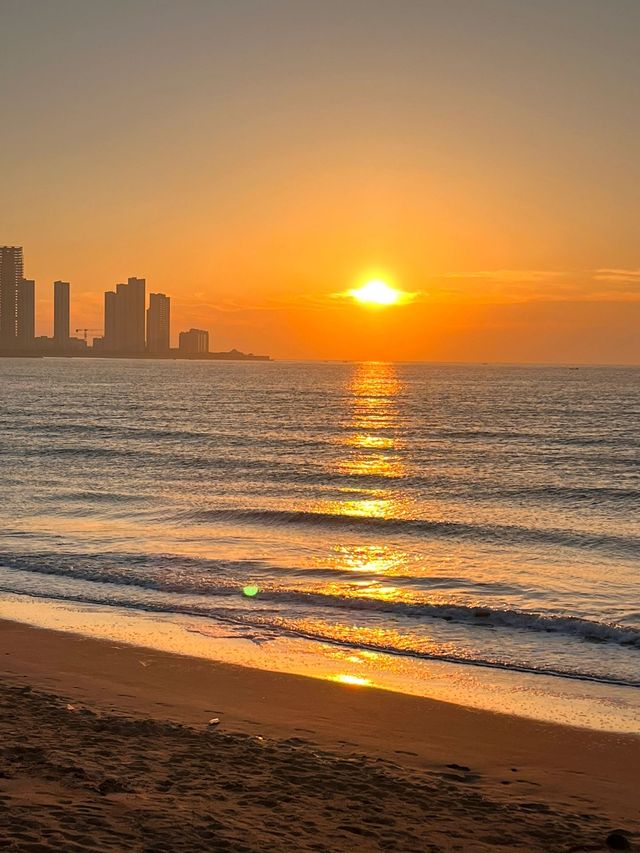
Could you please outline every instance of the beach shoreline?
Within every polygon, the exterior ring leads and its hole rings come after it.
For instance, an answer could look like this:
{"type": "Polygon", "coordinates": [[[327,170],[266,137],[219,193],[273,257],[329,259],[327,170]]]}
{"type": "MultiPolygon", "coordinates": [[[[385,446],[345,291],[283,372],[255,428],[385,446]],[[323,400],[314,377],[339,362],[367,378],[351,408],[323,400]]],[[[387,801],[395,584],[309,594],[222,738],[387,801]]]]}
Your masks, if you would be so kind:
{"type": "MultiPolygon", "coordinates": [[[[351,766],[367,777],[363,767],[383,767],[385,773],[401,776],[412,791],[433,786],[432,795],[451,799],[451,808],[442,815],[455,813],[460,849],[493,849],[493,842],[477,839],[478,820],[504,820],[503,809],[513,814],[513,832],[532,833],[527,849],[571,849],[570,839],[557,838],[558,847],[545,847],[529,824],[539,819],[541,827],[565,826],[570,836],[584,831],[592,843],[601,843],[606,827],[638,830],[636,771],[640,763],[640,736],[605,733],[544,723],[381,690],[252,669],[27,626],[19,622],[0,621],[1,677],[3,696],[14,696],[12,709],[3,715],[3,728],[23,730],[23,748],[35,737],[42,753],[42,732],[29,734],[28,723],[20,727],[20,715],[29,713],[28,703],[37,703],[39,714],[50,714],[54,705],[64,727],[94,724],[96,720],[129,720],[134,739],[141,737],[140,726],[159,726],[170,743],[173,729],[188,732],[208,755],[216,742],[233,751],[268,743],[281,759],[313,761],[321,753],[325,762],[339,762],[334,769],[348,789],[351,766]],[[455,800],[480,797],[467,816],[456,813],[455,800]]],[[[345,832],[312,849],[343,849],[351,833],[365,844],[356,849],[379,849],[380,837],[345,832]]],[[[435,833],[434,849],[448,849],[439,833],[455,831],[427,809],[420,820],[435,833]]],[[[11,809],[12,775],[0,779],[3,801],[11,809]]],[[[300,839],[282,837],[279,849],[307,849],[300,839]]],[[[412,817],[402,816],[408,835],[397,849],[411,849],[412,817]]],[[[132,744],[111,739],[109,749],[128,751],[132,744]]],[[[327,782],[312,778],[317,769],[309,769],[310,791],[327,782]]],[[[262,849],[258,846],[223,846],[218,849],[262,849]]],[[[176,808],[189,795],[187,790],[177,794],[176,808]]],[[[335,790],[325,790],[327,804],[334,802],[335,790]]],[[[273,771],[262,751],[265,775],[273,771]]],[[[28,763],[21,768],[22,775],[34,774],[28,763]]],[[[335,813],[323,831],[328,832],[335,813]]],[[[94,745],[102,738],[94,733],[94,745]]]]}
{"type": "Polygon", "coordinates": [[[568,726],[618,733],[637,734],[640,715],[640,695],[636,688],[506,669],[478,666],[436,659],[411,659],[391,654],[372,653],[355,645],[342,647],[301,638],[270,635],[268,639],[221,621],[175,615],[149,613],[111,606],[107,608],[89,604],[5,593],[0,598],[0,619],[29,625],[42,629],[94,638],[109,643],[150,649],[186,657],[239,666],[244,670],[259,670],[377,688],[402,694],[439,700],[445,703],[568,726]]]}

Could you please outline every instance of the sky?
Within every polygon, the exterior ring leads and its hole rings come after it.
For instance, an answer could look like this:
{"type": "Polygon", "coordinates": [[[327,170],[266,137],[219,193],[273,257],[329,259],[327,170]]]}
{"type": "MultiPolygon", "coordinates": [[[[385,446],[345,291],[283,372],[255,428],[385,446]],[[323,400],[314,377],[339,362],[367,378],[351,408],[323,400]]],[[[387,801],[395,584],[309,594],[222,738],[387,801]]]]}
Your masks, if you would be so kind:
{"type": "Polygon", "coordinates": [[[37,281],[38,334],[51,334],[51,284],[56,278],[72,282],[72,327],[102,328],[102,293],[130,276],[146,277],[148,291],[172,295],[172,335],[192,326],[210,330],[213,350],[240,349],[285,358],[467,361],[640,363],[640,50],[640,2],[632,0],[151,0],[0,0],[0,169],[0,243],[24,246],[25,275],[37,281]],[[344,294],[371,278],[382,278],[413,297],[386,309],[359,306],[344,294]]]}

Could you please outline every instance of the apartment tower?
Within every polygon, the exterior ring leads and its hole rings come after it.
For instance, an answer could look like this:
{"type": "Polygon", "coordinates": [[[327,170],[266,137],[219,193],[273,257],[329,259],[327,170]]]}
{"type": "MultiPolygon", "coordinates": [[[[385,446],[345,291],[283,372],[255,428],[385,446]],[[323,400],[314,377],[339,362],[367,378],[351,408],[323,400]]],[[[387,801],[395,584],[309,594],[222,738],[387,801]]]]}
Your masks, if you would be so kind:
{"type": "Polygon", "coordinates": [[[170,298],[160,293],[151,293],[149,297],[149,307],[147,311],[147,353],[160,355],[169,353],[170,345],[170,298]]]}
{"type": "Polygon", "coordinates": [[[207,354],[209,351],[209,335],[208,331],[191,328],[189,331],[181,332],[179,336],[179,351],[181,354],[190,355],[207,354]]]}
{"type": "Polygon", "coordinates": [[[113,291],[109,291],[104,293],[104,327],[103,348],[108,352],[113,352],[117,350],[116,326],[116,312],[117,294],[113,291]]]}
{"type": "Polygon", "coordinates": [[[69,345],[70,333],[70,283],[61,281],[54,281],[54,341],[57,348],[65,348],[69,345]]]}
{"type": "Polygon", "coordinates": [[[23,278],[23,247],[9,246],[0,246],[0,349],[12,348],[16,346],[17,340],[17,325],[18,287],[23,278]]]}
{"type": "Polygon", "coordinates": [[[28,349],[33,346],[35,338],[35,281],[23,279],[18,283],[16,312],[17,320],[17,346],[21,349],[28,349]]]}
{"type": "Polygon", "coordinates": [[[141,354],[145,352],[145,326],[146,284],[145,279],[129,278],[127,284],[121,283],[117,284],[115,292],[111,291],[105,293],[104,311],[104,348],[109,351],[124,354],[141,354]]]}

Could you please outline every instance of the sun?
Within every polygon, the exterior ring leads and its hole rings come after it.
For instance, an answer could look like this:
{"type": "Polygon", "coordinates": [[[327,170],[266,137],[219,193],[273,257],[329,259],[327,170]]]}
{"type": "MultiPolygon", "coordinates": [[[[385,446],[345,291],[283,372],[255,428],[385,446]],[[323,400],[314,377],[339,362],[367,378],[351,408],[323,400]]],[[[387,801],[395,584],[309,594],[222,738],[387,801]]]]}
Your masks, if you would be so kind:
{"type": "Polygon", "coordinates": [[[389,285],[382,280],[376,279],[367,282],[359,288],[348,292],[357,301],[366,304],[382,306],[392,305],[397,303],[401,300],[402,293],[389,285]]]}
{"type": "Polygon", "coordinates": [[[368,280],[357,288],[334,294],[337,297],[352,299],[356,302],[370,308],[383,308],[398,305],[405,305],[414,301],[420,296],[420,292],[409,292],[393,287],[380,277],[368,280]]]}

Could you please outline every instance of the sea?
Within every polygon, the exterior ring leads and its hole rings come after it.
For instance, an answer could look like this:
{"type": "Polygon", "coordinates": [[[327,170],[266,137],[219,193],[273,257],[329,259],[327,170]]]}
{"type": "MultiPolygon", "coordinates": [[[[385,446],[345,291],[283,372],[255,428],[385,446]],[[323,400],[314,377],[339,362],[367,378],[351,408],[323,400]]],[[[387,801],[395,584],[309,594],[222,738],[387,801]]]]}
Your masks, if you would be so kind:
{"type": "Polygon", "coordinates": [[[338,363],[0,358],[0,617],[130,644],[232,663],[335,680],[356,689],[382,688],[541,719],[618,732],[640,729],[640,367],[385,363],[338,363]]]}

